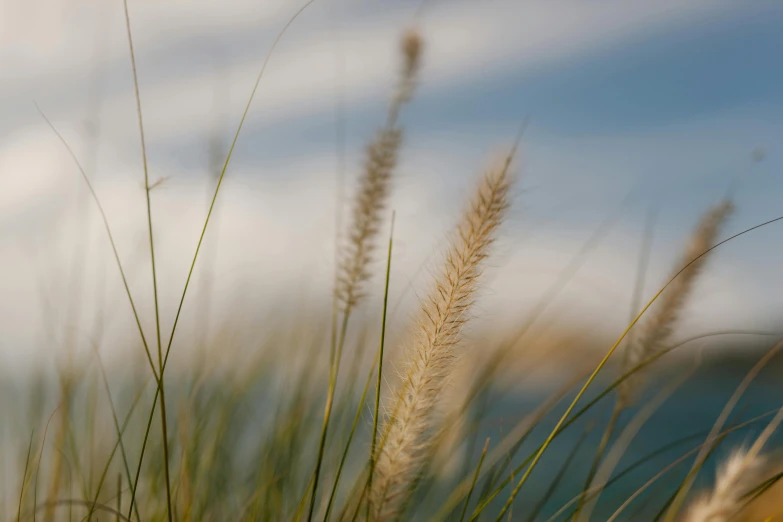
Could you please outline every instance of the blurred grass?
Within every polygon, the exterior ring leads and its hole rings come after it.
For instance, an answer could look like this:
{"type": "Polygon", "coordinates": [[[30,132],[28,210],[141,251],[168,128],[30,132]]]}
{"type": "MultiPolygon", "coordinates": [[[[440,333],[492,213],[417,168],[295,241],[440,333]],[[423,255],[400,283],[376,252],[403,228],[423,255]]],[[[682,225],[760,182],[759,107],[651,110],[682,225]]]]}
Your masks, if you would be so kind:
{"type": "MultiPolygon", "coordinates": [[[[77,337],[69,334],[66,358],[49,374],[44,369],[20,376],[0,372],[1,476],[0,516],[9,520],[130,520],[143,521],[302,520],[364,520],[387,518],[369,509],[377,458],[386,440],[380,422],[395,417],[386,398],[398,394],[403,349],[388,347],[387,315],[393,261],[390,235],[384,275],[372,265],[372,248],[360,249],[358,280],[369,288],[361,314],[352,315],[358,299],[338,311],[340,301],[285,316],[256,317],[252,311],[240,310],[221,325],[208,316],[210,293],[201,294],[200,322],[193,333],[177,329],[205,235],[241,129],[277,41],[312,0],[301,7],[278,35],[258,74],[217,178],[168,337],[161,337],[151,203],[139,90],[127,3],[125,9],[142,146],[158,357],[155,362],[104,211],[84,169],[62,136],[49,124],[72,156],[101,215],[140,339],[107,339],[99,326],[85,342],[91,350],[79,351],[77,337]],[[176,332],[180,343],[197,347],[189,357],[174,356],[167,368],[176,332]],[[100,354],[109,347],[133,355],[105,367],[100,354]],[[150,429],[160,398],[161,430],[150,429]]],[[[494,324],[462,341],[428,429],[434,443],[415,448],[422,463],[401,495],[397,520],[563,520],[619,518],[639,496],[643,499],[628,520],[674,519],[692,486],[709,487],[698,471],[714,469],[720,446],[746,439],[779,407],[779,373],[783,368],[775,349],[766,347],[769,332],[743,331],[708,332],[658,350],[631,367],[610,357],[657,298],[691,265],[720,245],[782,218],[755,226],[696,253],[653,297],[606,353],[606,340],[591,328],[556,319],[546,328],[533,328],[622,213],[612,213],[597,229],[529,313],[507,331],[494,324]],[[640,371],[656,376],[656,384],[634,404],[605,416],[616,389],[640,371]],[[693,370],[691,352],[678,349],[696,341],[714,343],[723,336],[735,351],[706,359],[693,370]],[[746,389],[746,401],[727,427],[723,425],[746,389]],[[675,478],[650,492],[650,486],[673,470],[675,478]]],[[[750,504],[731,516],[751,516],[783,475],[772,472],[743,496],[750,504]]],[[[398,106],[410,97],[414,83],[410,74],[406,95],[392,102],[387,131],[396,131],[398,106]]],[[[379,198],[366,228],[376,236],[386,210],[379,198]]],[[[68,303],[78,312],[79,300],[68,303]]]]}

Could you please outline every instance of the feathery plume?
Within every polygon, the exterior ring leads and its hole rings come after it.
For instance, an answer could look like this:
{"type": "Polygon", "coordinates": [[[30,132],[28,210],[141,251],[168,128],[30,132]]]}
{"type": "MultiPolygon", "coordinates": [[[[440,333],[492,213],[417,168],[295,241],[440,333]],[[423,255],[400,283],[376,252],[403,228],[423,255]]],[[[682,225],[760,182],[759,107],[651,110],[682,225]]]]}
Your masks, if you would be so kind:
{"type": "MultiPolygon", "coordinates": [[[[665,347],[698,277],[706,265],[708,255],[701,255],[715,244],[718,235],[722,226],[735,207],[729,200],[725,200],[710,209],[702,218],[693,234],[689,243],[676,267],[675,272],[695,260],[687,269],[677,276],[659,299],[651,314],[642,327],[640,332],[626,348],[623,369],[628,371],[653,356],[665,347]]],[[[622,383],[619,389],[618,407],[622,408],[630,402],[633,392],[640,384],[640,377],[636,374],[622,383]]]]}
{"type": "Polygon", "coordinates": [[[766,459],[753,450],[740,449],[735,451],[719,469],[713,491],[696,500],[688,511],[687,522],[729,522],[735,520],[743,505],[743,497],[746,493],[759,484],[766,467],[766,459]]]}
{"type": "Polygon", "coordinates": [[[372,485],[371,498],[373,512],[378,519],[390,519],[396,516],[408,488],[417,473],[437,431],[435,407],[451,372],[462,328],[467,319],[481,271],[481,263],[488,254],[497,229],[501,223],[508,205],[509,182],[509,157],[505,163],[487,172],[459,225],[441,271],[428,298],[422,303],[417,336],[408,352],[406,369],[390,415],[386,420],[382,430],[385,442],[377,457],[376,474],[372,485]]]}
{"type": "Polygon", "coordinates": [[[362,284],[371,276],[370,266],[383,216],[391,189],[390,184],[402,139],[402,130],[397,123],[399,112],[403,105],[412,99],[420,64],[423,44],[420,34],[414,30],[409,30],[403,37],[401,47],[403,62],[400,80],[389,109],[386,122],[367,147],[363,174],[360,178],[352,209],[352,219],[343,250],[340,255],[336,293],[345,313],[350,311],[363,296],[362,284]]]}

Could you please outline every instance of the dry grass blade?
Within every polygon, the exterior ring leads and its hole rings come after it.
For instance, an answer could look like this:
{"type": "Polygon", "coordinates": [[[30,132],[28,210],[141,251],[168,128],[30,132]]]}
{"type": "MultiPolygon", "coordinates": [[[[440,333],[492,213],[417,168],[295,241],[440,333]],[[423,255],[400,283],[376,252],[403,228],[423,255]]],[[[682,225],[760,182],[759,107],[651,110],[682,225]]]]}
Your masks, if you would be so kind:
{"type": "Polygon", "coordinates": [[[394,414],[387,418],[383,431],[386,435],[386,442],[377,457],[376,476],[371,494],[374,515],[381,520],[394,518],[412,480],[421,466],[422,457],[428,450],[435,427],[435,405],[451,372],[462,327],[466,322],[480,275],[482,262],[487,256],[497,230],[503,219],[508,205],[510,178],[510,156],[504,163],[487,172],[471,204],[464,215],[446,257],[445,264],[428,298],[422,303],[417,336],[407,356],[407,366],[392,410],[394,414]]]}

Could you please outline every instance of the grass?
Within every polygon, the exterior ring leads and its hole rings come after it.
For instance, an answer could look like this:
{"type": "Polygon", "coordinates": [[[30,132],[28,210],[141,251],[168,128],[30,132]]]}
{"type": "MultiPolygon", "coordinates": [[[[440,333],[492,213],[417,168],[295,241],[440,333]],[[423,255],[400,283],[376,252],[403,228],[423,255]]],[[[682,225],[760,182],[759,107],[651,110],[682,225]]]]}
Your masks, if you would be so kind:
{"type": "MultiPolygon", "coordinates": [[[[670,277],[632,319],[610,348],[588,369],[576,364],[524,415],[506,417],[519,397],[501,385],[520,344],[534,344],[534,327],[623,213],[615,211],[601,224],[517,328],[472,339],[468,333],[497,239],[514,231],[505,224],[518,174],[515,161],[522,130],[508,153],[482,175],[448,242],[414,321],[390,343],[394,214],[389,207],[400,157],[405,156],[402,110],[413,98],[425,54],[425,35],[411,29],[401,38],[401,69],[383,125],[369,142],[348,218],[337,240],[333,309],[305,312],[239,335],[233,325],[197,342],[205,347],[191,366],[166,372],[195,269],[233,154],[275,48],[291,24],[314,0],[298,8],[274,41],[255,80],[222,163],[167,337],[162,329],[153,204],[140,90],[128,2],[124,9],[139,132],[155,333],[146,332],[110,223],[89,176],[63,136],[41,111],[43,118],[71,156],[100,215],[139,338],[111,341],[144,357],[142,368],[105,369],[98,346],[53,388],[30,389],[32,430],[22,421],[13,431],[18,463],[18,494],[1,496],[0,512],[9,519],[178,521],[225,520],[459,520],[618,520],[641,495],[661,520],[707,521],[706,514],[742,521],[783,475],[773,465],[769,447],[783,414],[780,407],[760,415],[734,412],[740,397],[778,353],[781,343],[767,349],[737,388],[710,429],[632,455],[629,449],[661,408],[674,399],[699,370],[669,368],[656,374],[675,373],[665,386],[649,382],[654,365],[684,345],[725,335],[769,336],[768,332],[742,331],[708,332],[678,343],[672,342],[692,291],[714,250],[739,237],[782,220],[780,216],[719,241],[720,228],[733,206],[727,199],[706,213],[670,277]],[[690,494],[700,472],[722,456],[718,450],[734,433],[755,440],[749,450],[735,450],[707,493],[690,494]],[[651,486],[686,462],[691,468],[673,480],[673,487],[650,494],[651,486]],[[383,270],[379,269],[378,248],[388,220],[391,225],[383,270]],[[466,462],[450,471],[442,455],[463,450],[466,462]],[[748,430],[774,414],[760,435],[748,430]],[[672,459],[671,452],[686,443],[699,443],[672,459]],[[449,389],[460,391],[460,404],[449,404],[449,389]],[[58,435],[49,440],[49,424],[56,419],[58,435]],[[500,416],[504,429],[486,435],[500,416]],[[477,366],[460,377],[459,364],[477,366]],[[152,429],[157,412],[161,430],[152,429]],[[622,363],[615,354],[625,349],[622,363]]],[[[650,241],[643,241],[638,281],[644,281],[650,241]]],[[[526,360],[530,374],[540,369],[533,357],[526,360]]],[[[632,292],[641,297],[640,282],[632,292]]]]}

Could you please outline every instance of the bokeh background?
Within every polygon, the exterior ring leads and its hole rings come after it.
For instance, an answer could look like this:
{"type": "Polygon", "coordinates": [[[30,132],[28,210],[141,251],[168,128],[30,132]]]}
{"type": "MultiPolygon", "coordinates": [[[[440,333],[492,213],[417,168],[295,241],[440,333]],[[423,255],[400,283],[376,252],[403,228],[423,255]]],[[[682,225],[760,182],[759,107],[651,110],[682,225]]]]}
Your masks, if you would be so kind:
{"type": "MultiPolygon", "coordinates": [[[[207,235],[205,265],[213,264],[211,315],[230,314],[237,303],[262,308],[272,302],[330,298],[338,193],[350,196],[366,140],[381,122],[398,68],[397,41],[401,29],[416,24],[427,40],[419,94],[403,116],[407,135],[390,207],[397,211],[398,248],[394,260],[393,300],[423,276],[488,158],[512,141],[522,120],[529,118],[518,166],[520,177],[513,214],[494,259],[485,313],[511,320],[520,317],[602,223],[611,221],[608,232],[555,306],[556,311],[615,331],[626,319],[646,214],[657,212],[646,295],[661,283],[701,212],[721,198],[738,175],[737,207],[725,235],[777,216],[782,185],[777,145],[782,139],[783,77],[778,61],[783,45],[783,7],[776,1],[740,2],[699,0],[690,2],[464,1],[397,2],[333,0],[315,3],[296,20],[272,57],[234,155],[213,226],[207,235]]],[[[98,216],[75,166],[35,108],[37,103],[70,143],[96,185],[143,306],[149,312],[141,161],[130,65],[120,2],[43,0],[7,2],[0,9],[0,54],[2,114],[0,121],[0,205],[2,360],[8,366],[55,354],[46,330],[85,329],[101,314],[109,329],[132,327],[98,216]],[[77,294],[82,311],[69,310],[77,294]]],[[[153,193],[164,317],[170,322],[215,178],[215,156],[224,154],[263,58],[280,28],[298,7],[287,1],[171,1],[133,1],[131,8],[152,180],[163,180],[153,193]]],[[[682,328],[759,328],[779,316],[783,296],[769,289],[779,283],[780,229],[774,225],[723,246],[700,284],[682,328]]]]}
{"type": "MultiPolygon", "coordinates": [[[[192,370],[189,362],[213,348],[221,365],[243,368],[254,349],[286,352],[328,330],[337,246],[366,145],[384,119],[399,70],[399,36],[406,28],[417,27],[426,43],[416,96],[400,117],[406,133],[388,210],[397,212],[390,292],[390,351],[397,349],[480,171],[508,149],[524,121],[512,210],[490,260],[468,334],[468,345],[480,347],[515,330],[535,310],[564,272],[579,267],[536,324],[536,345],[525,347],[546,369],[515,357],[502,383],[514,392],[494,401],[473,436],[495,436],[542,402],[558,384],[592,364],[624,329],[632,311],[641,250],[650,249],[641,294],[645,303],[667,279],[699,218],[730,191],[737,208],[722,231],[722,238],[783,215],[780,144],[783,140],[783,3],[776,0],[630,0],[317,0],[294,21],[272,55],[227,172],[173,347],[173,396],[192,370]]],[[[26,387],[28,375],[51,379],[98,352],[113,376],[145,370],[134,322],[100,217],[73,160],[41,114],[51,120],[78,157],[106,210],[146,332],[155,330],[142,164],[132,75],[122,2],[102,0],[0,0],[0,389],[8,398],[26,387]]],[[[277,34],[301,5],[290,0],[134,0],[129,2],[147,144],[163,332],[169,331],[220,168],[261,65],[277,34]]],[[[672,372],[688,367],[696,353],[705,364],[627,451],[632,461],[654,445],[709,426],[758,353],[778,331],[783,305],[783,225],[776,223],[735,239],[716,250],[677,324],[676,340],[718,331],[750,332],[691,344],[670,359],[672,372]]],[[[770,365],[752,390],[742,412],[747,418],[777,407],[779,367],[770,365]]],[[[378,262],[361,315],[366,327],[351,333],[352,344],[376,332],[383,290],[383,266],[378,262]]],[[[13,478],[25,422],[9,414],[0,433],[17,451],[2,470],[13,478]]],[[[541,477],[551,478],[580,433],[564,438],[541,477]]],[[[480,448],[462,444],[451,470],[474,461],[480,448]]],[[[547,485],[544,479],[531,489],[528,506],[547,485]]],[[[557,493],[548,512],[571,497],[557,493]]],[[[574,461],[586,471],[590,454],[574,461]]],[[[25,406],[47,400],[25,395],[25,406]]],[[[285,371],[272,384],[285,389],[285,371]]]]}

